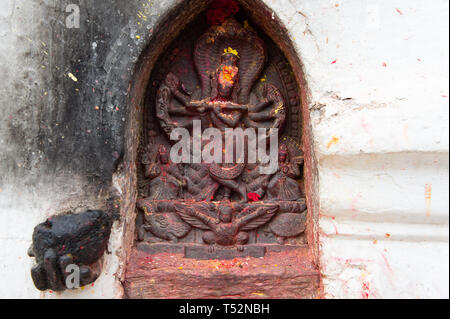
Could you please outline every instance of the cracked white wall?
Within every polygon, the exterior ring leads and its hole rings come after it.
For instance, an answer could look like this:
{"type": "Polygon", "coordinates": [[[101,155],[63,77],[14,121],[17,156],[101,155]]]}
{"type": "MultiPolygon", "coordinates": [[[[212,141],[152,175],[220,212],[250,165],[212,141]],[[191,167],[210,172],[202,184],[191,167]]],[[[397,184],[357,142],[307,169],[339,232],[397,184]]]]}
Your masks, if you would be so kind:
{"type": "Polygon", "coordinates": [[[349,0],[342,1],[282,0],[265,1],[281,18],[288,28],[305,67],[306,79],[311,91],[311,115],[315,155],[318,161],[320,197],[320,229],[321,263],[326,298],[449,298],[448,222],[449,213],[448,180],[448,115],[449,109],[448,56],[448,0],[421,1],[371,1],[349,0]]]}

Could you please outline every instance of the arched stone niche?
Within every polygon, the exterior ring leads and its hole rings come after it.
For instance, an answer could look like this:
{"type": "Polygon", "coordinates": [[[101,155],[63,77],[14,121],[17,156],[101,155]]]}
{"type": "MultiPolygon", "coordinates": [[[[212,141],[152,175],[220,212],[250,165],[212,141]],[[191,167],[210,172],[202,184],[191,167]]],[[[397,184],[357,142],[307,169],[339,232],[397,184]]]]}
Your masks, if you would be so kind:
{"type": "MultiPolygon", "coordinates": [[[[122,176],[128,176],[121,200],[121,209],[126,215],[124,234],[124,247],[127,254],[127,266],[123,279],[126,296],[133,298],[200,298],[230,296],[253,298],[257,295],[268,298],[310,298],[319,296],[318,250],[315,227],[314,168],[310,139],[307,88],[304,80],[301,63],[285,29],[271,10],[261,1],[238,1],[240,9],[233,19],[244,28],[249,25],[266,46],[266,57],[263,68],[250,89],[261,96],[265,82],[276,84],[283,101],[286,114],[284,129],[285,134],[280,136],[280,142],[289,144],[289,153],[294,149],[298,152],[295,157],[304,157],[303,172],[298,178],[303,200],[296,201],[293,209],[303,213],[299,227],[303,227],[302,231],[291,238],[264,237],[268,227],[248,230],[249,238],[242,242],[233,242],[234,246],[246,246],[239,253],[227,251],[210,255],[202,229],[178,209],[160,208],[161,203],[148,198],[148,177],[144,173],[152,165],[142,160],[148,145],[153,143],[153,153],[158,150],[158,145],[168,141],[156,112],[161,89],[169,71],[175,74],[185,86],[187,91],[202,91],[201,76],[196,78],[198,71],[192,61],[196,43],[210,28],[207,22],[207,11],[212,1],[183,1],[168,13],[155,30],[136,67],[134,81],[130,89],[123,172],[122,176]],[[146,216],[169,211],[188,229],[176,238],[163,236],[147,225],[144,232],[142,226],[149,222],[146,216]],[[233,268],[232,275],[220,273],[220,267],[233,268]],[[282,267],[286,270],[281,274],[278,267],[282,267]],[[246,247],[258,247],[254,251],[246,247]],[[264,289],[258,282],[264,282],[264,289]]],[[[180,210],[185,211],[191,208],[198,211],[198,205],[214,205],[218,210],[221,195],[214,194],[211,201],[203,199],[195,200],[195,205],[187,204],[180,210]]],[[[172,223],[170,216],[163,216],[162,224],[172,223]]],[[[218,193],[224,187],[220,183],[218,193]]],[[[231,197],[231,202],[238,201],[231,197]]],[[[284,223],[290,224],[289,218],[284,223]]]]}

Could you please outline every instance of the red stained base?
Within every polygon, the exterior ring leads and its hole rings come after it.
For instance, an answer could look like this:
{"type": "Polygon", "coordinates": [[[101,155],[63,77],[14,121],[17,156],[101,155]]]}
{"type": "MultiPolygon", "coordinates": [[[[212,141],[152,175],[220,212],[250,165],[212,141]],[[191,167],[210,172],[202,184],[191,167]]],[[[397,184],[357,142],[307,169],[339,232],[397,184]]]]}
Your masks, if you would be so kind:
{"type": "Polygon", "coordinates": [[[283,299],[319,298],[319,272],[309,260],[304,249],[291,250],[293,251],[275,252],[268,252],[264,258],[236,258],[232,260],[196,260],[183,258],[183,254],[163,253],[150,255],[142,251],[134,250],[130,258],[124,283],[126,297],[133,299],[197,299],[220,298],[283,299]]]}

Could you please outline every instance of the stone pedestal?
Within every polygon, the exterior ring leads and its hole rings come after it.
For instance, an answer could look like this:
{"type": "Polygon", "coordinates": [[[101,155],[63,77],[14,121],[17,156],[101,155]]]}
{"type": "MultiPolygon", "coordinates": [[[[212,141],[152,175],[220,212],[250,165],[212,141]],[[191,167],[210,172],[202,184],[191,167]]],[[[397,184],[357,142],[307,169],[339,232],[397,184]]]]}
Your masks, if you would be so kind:
{"type": "Polygon", "coordinates": [[[135,249],[130,257],[124,284],[126,296],[132,299],[150,298],[155,299],[198,299],[221,298],[278,299],[291,299],[318,298],[320,281],[319,272],[311,262],[307,254],[307,250],[301,248],[279,252],[267,251],[264,258],[245,257],[228,260],[198,260],[185,258],[182,252],[175,253],[171,252],[151,254],[135,249]]]}

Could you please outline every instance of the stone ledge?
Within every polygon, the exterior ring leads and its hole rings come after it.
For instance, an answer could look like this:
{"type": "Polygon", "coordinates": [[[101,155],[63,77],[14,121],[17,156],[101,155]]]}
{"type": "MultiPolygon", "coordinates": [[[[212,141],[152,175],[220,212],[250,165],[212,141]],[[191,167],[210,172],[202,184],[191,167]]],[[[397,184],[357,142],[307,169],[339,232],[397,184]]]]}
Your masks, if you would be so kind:
{"type": "Polygon", "coordinates": [[[190,243],[179,243],[175,244],[171,243],[153,243],[141,242],[136,244],[136,250],[146,253],[150,255],[165,253],[183,254],[185,258],[201,259],[205,260],[216,259],[230,259],[250,257],[260,258],[265,256],[266,252],[281,252],[302,249],[307,249],[308,245],[290,245],[268,244],[249,244],[243,246],[244,250],[242,253],[238,253],[235,248],[231,249],[223,248],[217,245],[217,251],[211,254],[211,257],[208,257],[208,246],[190,243]],[[228,249],[231,252],[227,254],[228,249]]]}
{"type": "Polygon", "coordinates": [[[319,298],[320,277],[319,272],[308,257],[306,248],[281,252],[268,252],[264,258],[236,258],[232,260],[196,260],[183,258],[183,254],[169,253],[149,254],[135,249],[131,254],[127,269],[124,285],[126,296],[131,299],[205,299],[212,298],[287,299],[319,298]]]}

